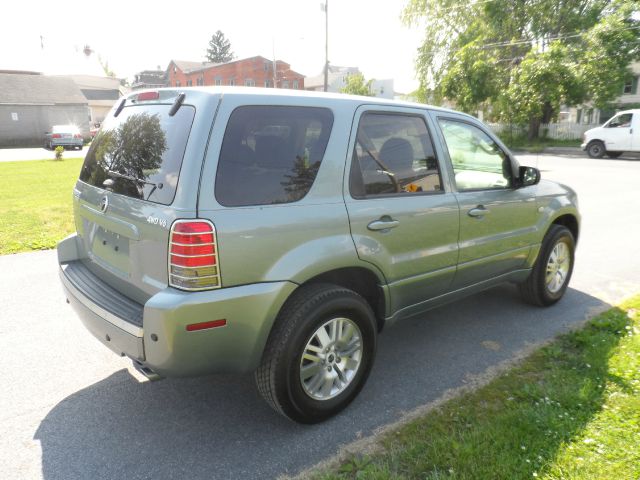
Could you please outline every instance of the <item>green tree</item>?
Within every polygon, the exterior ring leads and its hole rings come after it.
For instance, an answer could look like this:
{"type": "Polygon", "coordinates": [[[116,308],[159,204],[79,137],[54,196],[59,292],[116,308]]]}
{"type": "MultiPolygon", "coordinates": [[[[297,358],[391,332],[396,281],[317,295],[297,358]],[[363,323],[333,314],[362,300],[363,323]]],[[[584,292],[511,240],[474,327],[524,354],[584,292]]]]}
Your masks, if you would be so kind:
{"type": "Polygon", "coordinates": [[[411,0],[403,13],[406,23],[424,26],[425,40],[419,49],[416,65],[421,85],[419,98],[435,102],[450,101],[466,112],[486,111],[487,117],[528,124],[530,137],[537,137],[540,123],[550,121],[556,117],[562,104],[575,105],[591,100],[598,107],[621,94],[621,86],[631,61],[640,57],[640,23],[637,16],[640,5],[639,0],[487,0],[466,4],[451,0],[411,0]]]}
{"type": "Polygon", "coordinates": [[[104,75],[108,77],[115,78],[116,76],[114,71],[110,69],[109,64],[107,60],[103,60],[101,56],[99,54],[98,56],[98,60],[102,69],[103,69],[104,75]]]}
{"type": "Polygon", "coordinates": [[[288,174],[284,175],[285,179],[281,184],[288,196],[288,201],[296,201],[304,197],[311,187],[316,177],[320,164],[318,161],[310,165],[307,152],[302,156],[297,156],[294,163],[292,171],[288,174]]]}
{"type": "Polygon", "coordinates": [[[352,74],[347,76],[346,85],[341,89],[341,93],[366,96],[376,96],[372,89],[373,78],[365,82],[364,74],[358,73],[356,74],[352,74]]]}
{"type": "Polygon", "coordinates": [[[585,86],[577,67],[573,62],[571,49],[555,40],[545,52],[534,50],[529,51],[514,72],[508,88],[504,94],[509,103],[513,108],[509,115],[510,119],[517,123],[529,125],[530,140],[538,135],[540,123],[548,123],[554,118],[563,103],[574,105],[579,103],[586,98],[585,86]]]}
{"type": "Polygon", "coordinates": [[[206,54],[206,57],[209,62],[218,63],[225,63],[233,60],[235,56],[231,49],[231,44],[222,31],[219,30],[213,34],[209,42],[206,54]]]}

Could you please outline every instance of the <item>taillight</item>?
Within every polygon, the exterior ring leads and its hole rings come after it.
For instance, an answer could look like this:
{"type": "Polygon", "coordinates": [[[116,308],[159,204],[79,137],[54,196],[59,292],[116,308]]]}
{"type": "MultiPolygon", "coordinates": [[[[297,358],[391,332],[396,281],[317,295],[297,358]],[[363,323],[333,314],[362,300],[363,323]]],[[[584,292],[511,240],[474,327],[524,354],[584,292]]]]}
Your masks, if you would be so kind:
{"type": "Polygon", "coordinates": [[[61,134],[60,134],[54,133],[56,134],[52,134],[52,138],[61,138],[61,134]]]}
{"type": "Polygon", "coordinates": [[[215,228],[211,222],[204,220],[178,220],[172,224],[169,242],[169,285],[176,288],[193,291],[198,290],[207,290],[221,287],[219,267],[217,259],[217,252],[215,228]]]}
{"type": "Polygon", "coordinates": [[[80,134],[74,134],[74,138],[79,139],[83,138],[82,137],[82,135],[80,134]]]}

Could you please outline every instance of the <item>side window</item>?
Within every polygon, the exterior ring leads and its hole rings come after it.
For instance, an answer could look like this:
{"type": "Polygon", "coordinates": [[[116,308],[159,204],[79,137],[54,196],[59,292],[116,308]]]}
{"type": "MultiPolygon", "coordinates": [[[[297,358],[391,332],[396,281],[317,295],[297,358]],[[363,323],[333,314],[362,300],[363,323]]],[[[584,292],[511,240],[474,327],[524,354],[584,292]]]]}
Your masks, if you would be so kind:
{"type": "Polygon", "coordinates": [[[380,113],[365,113],[360,119],[352,161],[352,167],[350,175],[350,190],[354,199],[380,195],[411,194],[442,191],[440,173],[430,137],[424,119],[420,116],[380,113]]]}
{"type": "Polygon", "coordinates": [[[323,158],[333,123],[333,113],[327,108],[271,106],[246,106],[237,108],[232,112],[225,131],[215,181],[215,197],[220,204],[226,206],[266,205],[294,202],[304,197],[312,186],[323,158]]]}
{"type": "Polygon", "coordinates": [[[630,113],[626,114],[622,114],[615,117],[611,120],[607,126],[609,128],[627,128],[631,126],[632,118],[633,115],[630,113]]]}
{"type": "Polygon", "coordinates": [[[462,191],[467,190],[490,189],[501,189],[510,188],[512,183],[512,173],[510,159],[500,147],[484,132],[476,126],[463,122],[448,119],[440,118],[439,122],[453,166],[457,188],[462,191]]]}

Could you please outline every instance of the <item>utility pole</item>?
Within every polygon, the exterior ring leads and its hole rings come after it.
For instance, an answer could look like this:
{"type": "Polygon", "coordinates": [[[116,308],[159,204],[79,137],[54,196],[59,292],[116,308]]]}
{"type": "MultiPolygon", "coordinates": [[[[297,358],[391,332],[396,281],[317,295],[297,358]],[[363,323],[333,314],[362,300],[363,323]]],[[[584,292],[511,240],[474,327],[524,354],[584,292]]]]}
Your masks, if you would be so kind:
{"type": "Polygon", "coordinates": [[[328,0],[325,0],[325,3],[323,5],[323,9],[325,13],[325,55],[324,78],[324,86],[323,91],[326,92],[328,91],[328,70],[329,66],[328,53],[328,0]]]}
{"type": "Polygon", "coordinates": [[[272,50],[273,60],[272,64],[273,76],[273,88],[277,88],[277,65],[275,53],[275,39],[276,38],[272,37],[272,50]]]}

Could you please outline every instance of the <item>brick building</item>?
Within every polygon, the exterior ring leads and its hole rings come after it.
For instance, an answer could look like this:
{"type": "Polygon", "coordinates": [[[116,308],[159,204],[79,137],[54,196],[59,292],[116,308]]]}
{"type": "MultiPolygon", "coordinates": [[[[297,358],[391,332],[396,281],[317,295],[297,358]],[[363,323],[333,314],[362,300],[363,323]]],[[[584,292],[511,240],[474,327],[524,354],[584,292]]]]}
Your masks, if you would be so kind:
{"type": "Polygon", "coordinates": [[[261,56],[247,58],[219,64],[204,62],[195,62],[172,60],[166,70],[167,85],[172,87],[189,86],[211,86],[215,85],[236,86],[249,86],[275,88],[304,89],[304,76],[292,70],[289,64],[280,60],[274,62],[261,56]]]}

